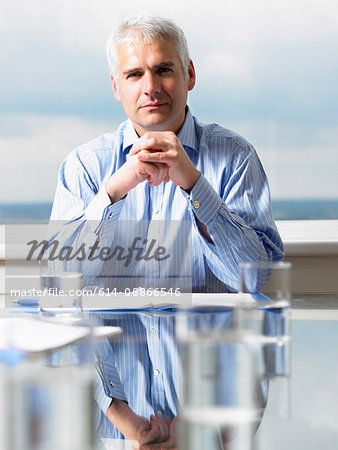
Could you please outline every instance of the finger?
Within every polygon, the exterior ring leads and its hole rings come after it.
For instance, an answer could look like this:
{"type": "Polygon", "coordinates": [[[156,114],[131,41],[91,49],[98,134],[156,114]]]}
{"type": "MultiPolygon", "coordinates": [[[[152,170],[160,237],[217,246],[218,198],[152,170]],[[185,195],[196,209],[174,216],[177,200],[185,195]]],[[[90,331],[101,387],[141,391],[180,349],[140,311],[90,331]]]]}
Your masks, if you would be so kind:
{"type": "Polygon", "coordinates": [[[138,153],[144,149],[150,149],[159,148],[158,146],[158,142],[155,138],[150,136],[149,137],[147,133],[134,143],[129,154],[134,155],[138,153]]]}
{"type": "Polygon", "coordinates": [[[159,172],[158,177],[154,184],[157,186],[163,181],[164,181],[169,178],[168,171],[167,167],[159,172]]]}
{"type": "Polygon", "coordinates": [[[158,169],[157,177],[159,182],[163,181],[168,175],[168,167],[166,164],[158,163],[147,163],[150,164],[154,164],[158,169]]]}
{"type": "Polygon", "coordinates": [[[141,164],[145,164],[146,165],[144,169],[148,172],[148,174],[147,179],[150,186],[155,185],[157,186],[169,176],[168,171],[168,166],[164,164],[152,163],[146,163],[142,162],[141,164]]]}
{"type": "Polygon", "coordinates": [[[146,433],[142,433],[142,437],[139,440],[140,446],[148,444],[155,442],[158,442],[160,437],[160,431],[158,425],[153,423],[153,424],[150,430],[149,429],[146,433]]]}
{"type": "Polygon", "coordinates": [[[142,445],[139,450],[168,450],[166,449],[174,450],[176,449],[176,445],[172,443],[168,442],[161,442],[163,443],[153,444],[142,445]]]}
{"type": "Polygon", "coordinates": [[[139,169],[138,169],[141,175],[144,179],[152,180],[152,181],[157,179],[159,175],[160,169],[161,168],[157,165],[152,163],[144,162],[140,162],[139,169]]]}
{"type": "Polygon", "coordinates": [[[142,431],[142,436],[139,442],[142,444],[158,443],[168,441],[170,434],[170,430],[168,426],[162,417],[152,415],[148,423],[149,428],[143,432],[142,431]]]}
{"type": "Polygon", "coordinates": [[[160,424],[162,440],[165,441],[166,441],[169,439],[170,435],[170,428],[167,422],[164,418],[160,417],[158,419],[158,423],[160,424]]]}
{"type": "Polygon", "coordinates": [[[160,433],[160,437],[158,440],[158,442],[163,441],[167,441],[169,437],[170,433],[169,427],[165,419],[158,415],[152,415],[150,418],[150,422],[156,424],[156,425],[159,429],[160,433]]]}
{"type": "Polygon", "coordinates": [[[172,143],[161,134],[157,135],[149,133],[144,134],[138,141],[134,143],[130,151],[130,155],[134,155],[138,153],[143,150],[160,150],[164,151],[171,147],[172,143]]]}
{"type": "Polygon", "coordinates": [[[167,164],[171,162],[177,156],[177,152],[172,150],[170,150],[163,152],[161,152],[155,151],[151,152],[143,150],[137,154],[137,156],[139,160],[144,162],[161,163],[165,163],[167,164]]]}

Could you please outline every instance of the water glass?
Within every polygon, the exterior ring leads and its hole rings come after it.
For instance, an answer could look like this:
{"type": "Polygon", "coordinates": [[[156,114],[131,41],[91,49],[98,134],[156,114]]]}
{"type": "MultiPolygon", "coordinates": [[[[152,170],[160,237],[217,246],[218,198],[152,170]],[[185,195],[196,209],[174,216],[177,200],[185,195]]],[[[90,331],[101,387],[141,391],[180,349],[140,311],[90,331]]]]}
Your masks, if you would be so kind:
{"type": "Polygon", "coordinates": [[[290,414],[290,309],[291,294],[290,290],[291,264],[283,262],[272,263],[251,263],[243,264],[240,268],[240,292],[246,294],[250,294],[256,302],[256,307],[252,319],[252,328],[256,371],[258,379],[265,387],[267,407],[263,409],[266,418],[287,418],[290,414]]]}
{"type": "Polygon", "coordinates": [[[53,268],[49,265],[47,261],[42,260],[40,263],[40,291],[41,295],[39,299],[40,306],[44,309],[49,308],[82,308],[82,300],[83,280],[81,271],[75,272],[57,270],[57,272],[53,271],[53,268]]]}
{"type": "Polygon", "coordinates": [[[183,375],[183,403],[179,423],[179,449],[185,450],[200,449],[219,450],[226,448],[230,450],[253,449],[253,430],[259,420],[258,410],[256,406],[256,397],[257,389],[254,373],[254,357],[250,338],[250,330],[245,327],[250,323],[246,316],[250,311],[245,308],[239,313],[240,306],[232,307],[201,307],[184,312],[178,317],[177,330],[181,348],[181,356],[183,375]]]}

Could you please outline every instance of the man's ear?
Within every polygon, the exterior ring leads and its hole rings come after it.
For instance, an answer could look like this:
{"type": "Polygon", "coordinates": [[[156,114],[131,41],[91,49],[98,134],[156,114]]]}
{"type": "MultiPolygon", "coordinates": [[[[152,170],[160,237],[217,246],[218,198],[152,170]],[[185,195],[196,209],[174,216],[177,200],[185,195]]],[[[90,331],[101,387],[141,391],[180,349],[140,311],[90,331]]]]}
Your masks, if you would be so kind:
{"type": "Polygon", "coordinates": [[[121,102],[120,94],[119,93],[117,83],[114,79],[112,75],[111,74],[111,79],[113,92],[115,97],[117,101],[121,102]]]}
{"type": "Polygon", "coordinates": [[[196,79],[196,75],[194,65],[192,61],[193,60],[190,60],[188,70],[188,91],[191,91],[195,85],[196,79]]]}

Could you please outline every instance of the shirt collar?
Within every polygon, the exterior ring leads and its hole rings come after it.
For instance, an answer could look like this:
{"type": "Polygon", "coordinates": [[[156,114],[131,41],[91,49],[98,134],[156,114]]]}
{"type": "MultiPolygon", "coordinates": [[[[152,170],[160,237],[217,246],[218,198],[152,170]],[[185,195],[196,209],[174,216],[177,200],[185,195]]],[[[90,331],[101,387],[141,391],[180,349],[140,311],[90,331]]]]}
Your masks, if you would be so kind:
{"type": "MultiPolygon", "coordinates": [[[[181,143],[184,147],[188,147],[198,152],[197,140],[194,121],[193,117],[188,106],[186,106],[186,116],[184,121],[177,135],[181,143]]],[[[123,136],[123,152],[128,153],[132,146],[136,141],[139,137],[134,128],[132,121],[128,118],[124,131],[123,136]]]]}
{"type": "Polygon", "coordinates": [[[188,147],[196,151],[198,151],[197,139],[195,127],[194,119],[192,115],[188,106],[186,106],[186,116],[182,126],[181,127],[177,135],[180,141],[184,147],[188,147]]]}

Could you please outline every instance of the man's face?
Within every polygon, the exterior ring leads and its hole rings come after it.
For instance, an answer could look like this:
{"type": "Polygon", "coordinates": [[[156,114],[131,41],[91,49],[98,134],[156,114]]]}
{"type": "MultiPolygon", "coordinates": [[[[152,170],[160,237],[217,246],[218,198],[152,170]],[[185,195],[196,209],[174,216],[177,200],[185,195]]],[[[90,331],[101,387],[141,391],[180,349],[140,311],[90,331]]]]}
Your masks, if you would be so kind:
{"type": "Polygon", "coordinates": [[[118,87],[112,78],[113,88],[116,99],[122,103],[125,113],[132,121],[137,132],[141,136],[147,131],[172,131],[176,133],[184,121],[186,104],[188,91],[194,87],[195,81],[195,74],[192,62],[190,62],[188,78],[184,72],[174,43],[166,40],[157,40],[150,43],[137,42],[121,46],[118,50],[119,67],[118,72],[118,87]]]}

